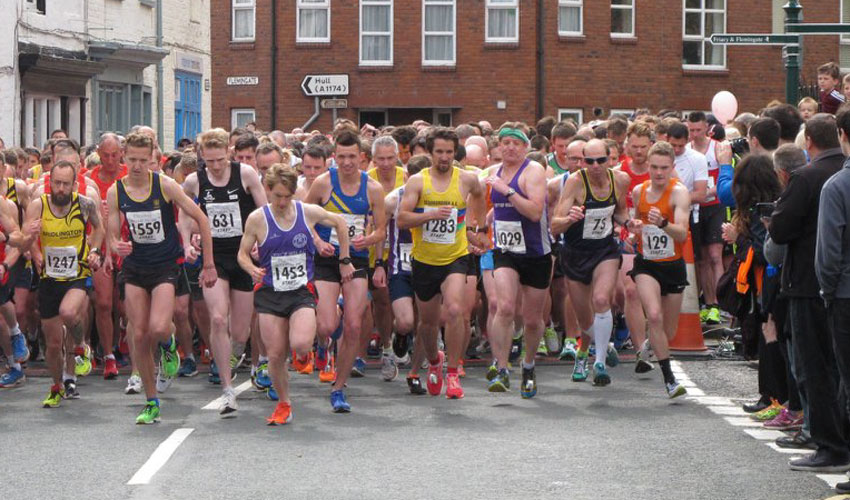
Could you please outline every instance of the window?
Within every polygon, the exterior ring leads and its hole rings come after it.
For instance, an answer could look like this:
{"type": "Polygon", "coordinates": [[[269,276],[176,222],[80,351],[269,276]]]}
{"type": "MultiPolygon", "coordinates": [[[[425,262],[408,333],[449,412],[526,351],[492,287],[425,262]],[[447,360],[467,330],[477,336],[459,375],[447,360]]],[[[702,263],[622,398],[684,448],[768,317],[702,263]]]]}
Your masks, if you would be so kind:
{"type": "Polygon", "coordinates": [[[232,41],[253,41],[255,37],[255,0],[232,0],[232,41]]]}
{"type": "Polygon", "coordinates": [[[138,85],[120,83],[98,82],[97,87],[97,130],[99,134],[105,132],[126,133],[133,125],[151,125],[152,109],[151,89],[138,85]]]}
{"type": "Polygon", "coordinates": [[[558,5],[558,34],[562,36],[577,36],[583,34],[583,0],[559,0],[558,5]]]}
{"type": "Polygon", "coordinates": [[[582,125],[583,121],[583,110],[578,108],[558,108],[558,117],[559,121],[563,121],[569,119],[573,120],[577,126],[582,125]]]}
{"type": "Polygon", "coordinates": [[[518,42],[519,17],[518,13],[519,9],[518,0],[486,0],[486,17],[485,22],[486,28],[486,42],[518,42]]]}
{"type": "Polygon", "coordinates": [[[393,13],[392,0],[361,0],[360,4],[360,65],[391,65],[393,61],[393,13]]]}
{"type": "MultiPolygon", "coordinates": [[[[850,71],[850,35],[843,34],[840,36],[839,57],[839,65],[843,73],[844,72],[850,71]]],[[[850,23],[850,0],[840,0],[840,22],[846,24],[850,23]]]]}
{"type": "Polygon", "coordinates": [[[26,0],[27,4],[26,3],[27,8],[45,16],[46,12],[46,0],[26,0]]]}
{"type": "Polygon", "coordinates": [[[684,4],[683,29],[683,67],[695,69],[724,69],[726,65],[726,53],[724,45],[713,45],[709,40],[711,35],[717,33],[726,33],[726,0],[683,0],[684,4]]]}
{"type": "Polygon", "coordinates": [[[255,110],[252,108],[241,108],[237,109],[231,109],[231,130],[239,127],[243,127],[247,124],[255,121],[255,110]]]}
{"type": "Polygon", "coordinates": [[[456,38],[455,0],[423,0],[423,65],[438,66],[455,66],[456,38]]]}
{"type": "Polygon", "coordinates": [[[330,0],[297,0],[297,11],[296,42],[316,42],[323,43],[330,42],[330,0]]]}
{"type": "Polygon", "coordinates": [[[388,115],[388,109],[364,109],[359,111],[359,122],[361,126],[368,124],[378,128],[385,126],[389,124],[388,115]]]}
{"type": "Polygon", "coordinates": [[[634,0],[612,0],[611,5],[611,37],[635,37],[635,22],[634,15],[635,11],[634,0]]]}
{"type": "Polygon", "coordinates": [[[635,112],[635,108],[627,109],[614,109],[612,108],[609,113],[609,118],[614,116],[615,115],[622,115],[626,117],[631,117],[631,115],[635,112]]]}
{"type": "Polygon", "coordinates": [[[452,127],[452,118],[453,114],[451,109],[433,109],[433,118],[432,123],[439,126],[452,127]]]}

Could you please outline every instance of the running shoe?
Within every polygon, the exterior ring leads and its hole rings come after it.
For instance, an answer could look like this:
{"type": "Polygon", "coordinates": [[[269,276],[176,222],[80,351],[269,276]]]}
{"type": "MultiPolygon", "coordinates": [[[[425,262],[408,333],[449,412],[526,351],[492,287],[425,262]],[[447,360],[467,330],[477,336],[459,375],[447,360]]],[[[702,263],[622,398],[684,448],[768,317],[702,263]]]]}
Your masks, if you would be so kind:
{"type": "Polygon", "coordinates": [[[540,341],[538,344],[537,350],[536,352],[536,356],[539,356],[544,357],[548,355],[549,351],[546,344],[545,337],[541,337],[540,341]]]}
{"type": "Polygon", "coordinates": [[[416,375],[417,376],[408,376],[406,378],[410,393],[414,395],[423,395],[427,393],[427,390],[422,386],[420,378],[416,375]]]}
{"type": "Polygon", "coordinates": [[[577,357],[577,352],[576,347],[577,343],[574,338],[566,338],[562,349],[559,356],[559,360],[575,360],[577,357]]]}
{"type": "Polygon", "coordinates": [[[223,390],[222,403],[220,410],[220,416],[223,418],[228,418],[235,417],[238,409],[238,404],[237,404],[235,391],[232,387],[228,387],[223,390]]]}
{"type": "Polygon", "coordinates": [[[654,365],[650,361],[650,343],[648,338],[643,343],[641,349],[636,354],[636,361],[635,372],[639,374],[646,373],[654,369],[654,365]]]}
{"type": "Polygon", "coordinates": [[[605,360],[605,364],[610,367],[616,367],[619,363],[619,358],[617,350],[613,342],[610,342],[608,346],[605,360]]]}
{"type": "Polygon", "coordinates": [[[325,366],[323,370],[319,372],[319,381],[322,383],[333,383],[336,378],[335,362],[333,354],[328,354],[327,359],[325,366]]]}
{"type": "Polygon", "coordinates": [[[673,383],[669,383],[665,384],[667,394],[670,399],[672,399],[686,394],[687,392],[685,387],[681,385],[678,381],[674,381],[673,383]]]}
{"type": "Polygon", "coordinates": [[[17,363],[23,363],[29,360],[30,354],[26,339],[22,332],[11,336],[11,341],[14,360],[17,363]]]}
{"type": "Polygon", "coordinates": [[[493,379],[489,381],[488,388],[488,392],[507,392],[510,387],[509,373],[507,369],[502,369],[497,371],[493,379]]]}
{"type": "Polygon", "coordinates": [[[497,366],[497,361],[494,359],[488,368],[487,372],[486,373],[486,380],[491,381],[498,375],[499,371],[499,370],[497,366]]]}
{"type": "Polygon", "coordinates": [[[295,415],[292,413],[290,404],[281,402],[276,405],[274,412],[271,417],[267,418],[267,423],[271,426],[289,424],[295,415]]]}
{"type": "Polygon", "coordinates": [[[515,363],[521,355],[523,347],[523,336],[521,332],[517,336],[513,337],[509,354],[509,363],[515,363]]]}
{"type": "Polygon", "coordinates": [[[715,305],[710,308],[706,318],[706,324],[711,325],[718,325],[721,321],[721,317],[719,307],[715,305]]]}
{"type": "Polygon", "coordinates": [[[383,380],[389,382],[394,381],[397,377],[399,373],[398,367],[393,357],[388,354],[384,354],[382,357],[382,366],[381,371],[383,380]]]}
{"type": "Polygon", "coordinates": [[[209,364],[210,368],[208,375],[208,382],[215,385],[219,385],[221,382],[220,375],[216,364],[214,359],[212,359],[209,364]]]}
{"type": "Polygon", "coordinates": [[[297,355],[293,350],[292,355],[292,366],[295,371],[300,374],[304,374],[308,375],[313,373],[313,355],[312,351],[302,357],[298,357],[297,355]]]}
{"type": "Polygon", "coordinates": [[[380,334],[374,333],[370,336],[370,340],[367,349],[367,357],[371,359],[376,359],[380,358],[382,354],[380,334]]]}
{"type": "Polygon", "coordinates": [[[702,307],[704,308],[701,308],[699,313],[700,321],[704,323],[706,323],[707,322],[710,310],[706,307],[702,307]]]}
{"type": "Polygon", "coordinates": [[[578,356],[577,355],[572,376],[572,382],[582,382],[586,380],[588,376],[587,371],[588,355],[578,356]]]}
{"type": "Polygon", "coordinates": [[[261,390],[266,390],[272,386],[272,381],[269,375],[268,370],[268,363],[263,361],[257,368],[254,378],[254,383],[257,388],[261,390]]]}
{"type": "Polygon", "coordinates": [[[521,390],[520,390],[522,398],[529,399],[535,396],[537,392],[536,377],[534,368],[529,369],[523,368],[522,373],[522,381],[521,390]]]}
{"type": "Polygon", "coordinates": [[[159,343],[160,355],[160,367],[166,378],[172,378],[177,376],[180,366],[180,358],[177,352],[177,344],[173,335],[169,337],[169,344],[163,347],[163,343],[159,343]]]}
{"type": "Polygon", "coordinates": [[[48,397],[43,400],[42,404],[44,408],[55,408],[59,407],[62,400],[64,396],[64,390],[61,385],[57,384],[51,388],[48,397]]]}
{"type": "Polygon", "coordinates": [[[464,366],[464,360],[460,359],[458,363],[458,375],[461,379],[466,377],[466,372],[464,366]]]}
{"type": "Polygon", "coordinates": [[[181,363],[180,370],[179,368],[178,375],[180,377],[195,377],[198,373],[196,361],[192,358],[185,358],[181,363]]]}
{"type": "Polygon", "coordinates": [[[549,327],[544,330],[544,338],[549,355],[560,351],[560,342],[559,337],[557,331],[553,328],[549,327]]]}
{"type": "Polygon", "coordinates": [[[442,369],[445,357],[443,351],[438,351],[438,363],[434,364],[429,363],[426,384],[429,394],[433,396],[438,396],[442,391],[443,380],[442,369]]]}
{"type": "Polygon", "coordinates": [[[775,418],[764,423],[763,426],[768,429],[784,431],[798,430],[802,428],[803,420],[802,412],[793,412],[784,407],[775,418]]]}
{"type": "Polygon", "coordinates": [[[156,385],[156,389],[157,393],[165,393],[170,387],[175,377],[170,377],[165,374],[161,364],[157,371],[156,385]]]}
{"type": "Polygon", "coordinates": [[[354,378],[361,378],[365,376],[366,366],[365,360],[363,358],[357,357],[354,362],[351,372],[351,376],[354,378]]]}
{"type": "Polygon", "coordinates": [[[64,391],[63,398],[66,399],[79,399],[80,395],[77,390],[75,381],[70,379],[66,379],[63,383],[64,387],[64,391]]]}
{"type": "Polygon", "coordinates": [[[87,376],[92,371],[92,363],[91,359],[92,355],[90,347],[86,344],[74,347],[75,373],[78,376],[87,376]]]}
{"type": "Polygon", "coordinates": [[[410,340],[411,334],[403,335],[396,333],[393,336],[392,345],[393,351],[396,357],[397,362],[402,359],[408,357],[408,353],[410,344],[410,340]]]}
{"type": "Polygon", "coordinates": [[[106,358],[104,364],[103,376],[105,380],[115,380],[118,376],[118,370],[116,358],[106,358]]]}
{"type": "Polygon", "coordinates": [[[764,422],[774,419],[780,413],[784,406],[776,400],[771,398],[771,405],[764,409],[756,413],[750,415],[753,420],[764,422]]]}
{"type": "Polygon", "coordinates": [[[231,381],[235,380],[237,375],[238,370],[246,358],[246,355],[243,353],[238,357],[232,353],[230,359],[231,377],[231,381]]]}
{"type": "Polygon", "coordinates": [[[461,385],[459,376],[455,373],[451,373],[446,375],[446,399],[461,399],[465,396],[461,385]]]}
{"type": "Polygon", "coordinates": [[[352,410],[349,404],[346,400],[343,390],[336,390],[331,392],[330,399],[333,411],[333,412],[338,413],[348,413],[352,410]]]}
{"type": "Polygon", "coordinates": [[[593,365],[593,386],[606,386],[611,383],[611,379],[607,372],[606,368],[604,363],[600,362],[595,362],[593,365]]]}
{"type": "Polygon", "coordinates": [[[12,367],[9,371],[0,376],[0,388],[9,388],[17,386],[22,384],[25,382],[26,378],[22,370],[13,368],[12,367]]]}
{"type": "Polygon", "coordinates": [[[279,401],[279,397],[277,392],[276,391],[273,387],[269,387],[265,392],[267,398],[272,401],[279,401]]]}
{"type": "Polygon", "coordinates": [[[155,401],[148,401],[140,414],[136,417],[136,424],[141,425],[146,425],[155,423],[160,421],[160,407],[155,401]]]}
{"type": "Polygon", "coordinates": [[[316,350],[315,364],[314,364],[316,371],[322,372],[326,367],[328,360],[328,350],[327,346],[322,346],[319,340],[316,350]]]}
{"type": "Polygon", "coordinates": [[[124,390],[125,394],[131,395],[134,394],[138,394],[142,392],[143,386],[142,381],[140,377],[137,373],[133,373],[128,379],[127,385],[124,390]]]}

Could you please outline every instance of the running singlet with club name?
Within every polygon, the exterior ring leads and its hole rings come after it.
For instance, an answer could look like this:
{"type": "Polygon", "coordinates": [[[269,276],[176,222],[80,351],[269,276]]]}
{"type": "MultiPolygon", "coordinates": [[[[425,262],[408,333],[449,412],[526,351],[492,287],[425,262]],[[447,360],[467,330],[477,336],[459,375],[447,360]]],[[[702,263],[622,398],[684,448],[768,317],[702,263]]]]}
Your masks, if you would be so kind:
{"type": "Polygon", "coordinates": [[[445,205],[453,208],[448,219],[438,219],[430,220],[420,226],[411,228],[413,243],[412,258],[419,262],[434,266],[442,266],[450,264],[459,258],[469,254],[465,220],[466,212],[466,203],[460,188],[460,177],[461,169],[453,167],[450,183],[445,191],[439,192],[433,187],[431,175],[431,167],[420,172],[423,181],[422,192],[414,212],[421,213],[438,210],[445,205]]]}
{"type": "MultiPolygon", "coordinates": [[[[508,198],[495,190],[490,190],[490,196],[494,209],[495,229],[494,234],[495,246],[503,252],[532,257],[539,257],[551,253],[551,246],[547,210],[543,210],[540,221],[534,222],[525,217],[516,209],[508,198]]],[[[527,158],[507,185],[517,193],[513,196],[526,196],[519,185],[520,177],[531,161],[527,158]]],[[[501,176],[502,166],[496,175],[501,176]]]]}
{"type": "Polygon", "coordinates": [[[241,177],[241,164],[237,162],[230,162],[230,176],[225,186],[214,186],[211,182],[206,168],[199,168],[197,172],[198,182],[198,199],[200,208],[208,216],[213,242],[213,250],[214,254],[235,256],[238,252],[243,233],[243,229],[248,216],[256,207],[253,196],[244,189],[241,177]]]}
{"type": "MultiPolygon", "coordinates": [[[[329,212],[341,215],[345,220],[348,230],[349,242],[358,236],[365,236],[367,216],[370,210],[368,195],[368,181],[369,177],[366,172],[360,172],[360,186],[358,192],[353,196],[349,196],[344,193],[340,184],[338,171],[337,167],[330,167],[329,172],[332,188],[329,199],[323,206],[329,212]]],[[[332,244],[335,249],[335,255],[339,255],[339,242],[336,229],[320,225],[316,227],[316,231],[321,239],[332,244]]],[[[356,250],[350,245],[350,257],[368,258],[368,249],[356,250]]]]}
{"type": "MultiPolygon", "coordinates": [[[[395,167],[395,172],[393,190],[399,188],[405,184],[405,170],[401,167],[395,167]]],[[[389,258],[390,242],[389,238],[386,238],[382,257],[385,261],[389,258]]],[[[374,267],[376,258],[375,257],[374,247],[369,247],[369,261],[370,267],[374,267]]],[[[368,171],[368,176],[379,182],[380,182],[379,176],[377,168],[373,168],[368,171]]],[[[389,227],[387,234],[389,234],[389,227]]]]}
{"type": "Polygon", "coordinates": [[[265,271],[262,282],[262,287],[271,288],[277,292],[286,292],[305,287],[313,278],[313,258],[316,251],[311,233],[306,221],[301,201],[294,201],[296,217],[290,229],[281,229],[268,204],[262,208],[267,228],[267,232],[263,242],[258,245],[260,265],[265,271]]]}
{"type": "Polygon", "coordinates": [[[660,198],[655,203],[648,203],[647,194],[652,181],[646,181],[642,184],[640,198],[637,208],[636,217],[643,221],[640,238],[638,242],[638,251],[645,259],[658,262],[678,260],[682,258],[682,243],[675,242],[672,237],[662,229],[648,222],[648,213],[652,207],[657,208],[663,217],[669,221],[674,221],[674,210],[670,202],[671,193],[679,180],[672,178],[668,182],[660,198]]]}
{"type": "Polygon", "coordinates": [[[41,196],[42,206],[41,221],[40,246],[43,257],[43,267],[41,276],[59,281],[66,281],[89,277],[91,273],[87,262],[89,247],[86,237],[86,224],[79,201],[78,193],[72,193],[68,215],[59,217],[53,214],[49,204],[49,195],[45,194],[41,196]]]}
{"type": "Polygon", "coordinates": [[[390,242],[389,267],[391,275],[405,274],[410,275],[412,272],[411,261],[411,257],[413,245],[412,235],[409,229],[399,229],[396,222],[398,217],[400,203],[404,193],[404,187],[403,185],[397,189],[397,196],[398,202],[393,216],[388,222],[388,233],[390,236],[390,242]]]}
{"type": "Polygon", "coordinates": [[[612,244],[613,226],[613,216],[617,203],[615,191],[615,183],[613,173],[610,169],[605,172],[608,177],[610,189],[605,198],[597,199],[593,193],[588,179],[586,168],[578,171],[584,184],[585,195],[584,210],[584,218],[580,221],[571,225],[565,233],[564,237],[566,246],[574,250],[589,251],[604,250],[612,244]]]}
{"type": "Polygon", "coordinates": [[[150,187],[148,195],[144,200],[136,200],[127,193],[125,185],[126,177],[116,182],[118,208],[125,218],[126,232],[133,244],[132,253],[123,259],[123,262],[131,266],[161,266],[181,262],[183,251],[176,223],[175,211],[172,200],[167,200],[161,188],[160,174],[150,171],[149,176],[150,187]]]}

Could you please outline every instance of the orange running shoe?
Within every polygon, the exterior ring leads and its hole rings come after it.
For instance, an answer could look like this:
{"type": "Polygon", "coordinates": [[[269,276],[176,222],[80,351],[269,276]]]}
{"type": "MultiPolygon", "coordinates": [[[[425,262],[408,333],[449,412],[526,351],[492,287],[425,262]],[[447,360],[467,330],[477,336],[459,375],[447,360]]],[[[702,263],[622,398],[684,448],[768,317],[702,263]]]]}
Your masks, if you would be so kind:
{"type": "Polygon", "coordinates": [[[436,396],[441,393],[443,384],[443,378],[442,374],[443,364],[445,357],[443,351],[438,351],[438,363],[434,364],[429,364],[426,385],[429,395],[436,396]]]}
{"type": "Polygon", "coordinates": [[[106,358],[104,366],[103,375],[104,379],[108,380],[112,380],[118,377],[118,370],[116,360],[113,358],[106,358]]]}
{"type": "Polygon", "coordinates": [[[280,401],[276,406],[274,411],[271,417],[267,418],[267,422],[270,426],[290,424],[294,416],[291,410],[291,405],[280,401]]]}
{"type": "Polygon", "coordinates": [[[327,359],[327,363],[324,369],[319,372],[319,381],[322,383],[333,383],[336,378],[335,362],[333,354],[328,353],[327,359]]]}
{"type": "Polygon", "coordinates": [[[294,351],[292,355],[293,363],[293,368],[300,374],[304,374],[308,375],[313,373],[313,357],[312,352],[309,353],[302,358],[298,358],[294,351]]]}
{"type": "Polygon", "coordinates": [[[466,373],[464,367],[464,360],[460,358],[458,366],[458,375],[461,379],[466,377],[466,373]]]}
{"type": "Polygon", "coordinates": [[[462,399],[464,396],[464,394],[460,381],[458,374],[450,374],[452,373],[446,375],[446,395],[447,399],[462,399]]]}

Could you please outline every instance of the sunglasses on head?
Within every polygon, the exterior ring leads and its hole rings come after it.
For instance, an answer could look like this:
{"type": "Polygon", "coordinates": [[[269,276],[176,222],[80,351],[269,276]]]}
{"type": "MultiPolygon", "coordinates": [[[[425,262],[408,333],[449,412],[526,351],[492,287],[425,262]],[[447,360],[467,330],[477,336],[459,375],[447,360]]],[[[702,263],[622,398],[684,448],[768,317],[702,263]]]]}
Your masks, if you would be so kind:
{"type": "Polygon", "coordinates": [[[594,165],[594,163],[601,165],[605,164],[609,159],[607,155],[602,157],[595,158],[591,158],[585,157],[584,160],[585,164],[590,165],[594,165]]]}

